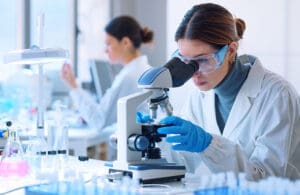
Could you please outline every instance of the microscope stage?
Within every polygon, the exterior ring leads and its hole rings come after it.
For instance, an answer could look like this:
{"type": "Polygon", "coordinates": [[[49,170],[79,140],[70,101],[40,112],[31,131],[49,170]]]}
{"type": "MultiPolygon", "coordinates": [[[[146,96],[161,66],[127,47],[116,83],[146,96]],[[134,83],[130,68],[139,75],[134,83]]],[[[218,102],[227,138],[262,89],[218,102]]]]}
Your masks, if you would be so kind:
{"type": "MultiPolygon", "coordinates": [[[[170,181],[179,180],[184,177],[185,173],[185,168],[184,166],[173,163],[154,164],[136,163],[132,163],[134,164],[129,164],[127,170],[123,170],[119,169],[113,167],[109,168],[109,175],[114,175],[119,174],[119,178],[121,176],[130,176],[131,178],[140,180],[140,183],[149,184],[149,183],[160,182],[165,182],[170,181]]],[[[109,179],[113,180],[118,179],[112,177],[109,179]]]]}

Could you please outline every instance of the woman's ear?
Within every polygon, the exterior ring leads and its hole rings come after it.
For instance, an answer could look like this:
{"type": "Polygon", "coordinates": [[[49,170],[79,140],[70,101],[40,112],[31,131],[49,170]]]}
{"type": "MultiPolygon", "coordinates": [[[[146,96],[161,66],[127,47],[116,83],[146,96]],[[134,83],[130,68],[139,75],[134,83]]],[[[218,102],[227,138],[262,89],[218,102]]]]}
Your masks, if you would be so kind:
{"type": "Polygon", "coordinates": [[[237,52],[238,47],[238,43],[236,42],[231,42],[228,46],[227,52],[226,55],[226,60],[228,60],[229,64],[233,64],[235,60],[237,52]]]}
{"type": "Polygon", "coordinates": [[[131,40],[127,37],[126,36],[122,38],[121,43],[125,46],[127,47],[131,45],[131,40]]]}
{"type": "Polygon", "coordinates": [[[237,52],[238,47],[238,43],[236,42],[232,42],[229,44],[228,51],[230,59],[235,57],[237,52]]]}

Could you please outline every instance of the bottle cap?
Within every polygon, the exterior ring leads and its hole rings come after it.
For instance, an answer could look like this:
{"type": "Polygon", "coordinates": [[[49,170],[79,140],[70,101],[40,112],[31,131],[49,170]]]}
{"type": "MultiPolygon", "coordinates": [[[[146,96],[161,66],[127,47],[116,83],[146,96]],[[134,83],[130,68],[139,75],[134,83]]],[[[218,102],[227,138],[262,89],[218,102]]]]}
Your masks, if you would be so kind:
{"type": "Polygon", "coordinates": [[[38,155],[46,155],[46,151],[41,151],[39,152],[35,153],[38,155]]]}
{"type": "Polygon", "coordinates": [[[78,156],[78,160],[81,161],[85,161],[89,160],[89,157],[87,156],[78,156]]]}
{"type": "Polygon", "coordinates": [[[56,155],[58,153],[54,150],[50,151],[48,151],[48,155],[56,155]]]}
{"type": "Polygon", "coordinates": [[[65,150],[58,150],[57,153],[60,154],[66,154],[68,152],[65,150]]]}
{"type": "Polygon", "coordinates": [[[8,127],[12,126],[12,122],[11,121],[7,121],[6,124],[7,128],[8,127]]]}

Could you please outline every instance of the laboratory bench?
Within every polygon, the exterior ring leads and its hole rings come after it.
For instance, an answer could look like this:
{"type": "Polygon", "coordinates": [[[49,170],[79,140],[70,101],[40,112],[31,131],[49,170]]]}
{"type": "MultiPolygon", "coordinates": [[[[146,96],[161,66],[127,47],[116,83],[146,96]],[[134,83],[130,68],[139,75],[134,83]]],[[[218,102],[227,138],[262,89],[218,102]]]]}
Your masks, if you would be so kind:
{"type": "MultiPolygon", "coordinates": [[[[73,112],[68,111],[64,117],[68,119],[68,148],[73,151],[73,156],[82,156],[87,155],[87,149],[92,146],[96,146],[103,143],[107,143],[109,139],[109,136],[113,133],[111,128],[107,128],[101,131],[91,128],[87,125],[82,124],[78,124],[76,121],[78,120],[79,116],[73,112]]],[[[35,128],[36,121],[32,120],[28,126],[30,127],[23,128],[19,133],[20,141],[28,140],[32,137],[36,135],[36,131],[30,130],[35,128]]],[[[47,140],[47,122],[53,120],[53,115],[56,114],[52,111],[46,113],[46,116],[51,118],[50,120],[46,120],[45,130],[44,135],[47,140]]],[[[0,136],[0,149],[3,149],[6,143],[6,138],[0,136]]]]}
{"type": "MultiPolygon", "coordinates": [[[[82,127],[84,128],[69,128],[68,131],[68,144],[69,150],[72,150],[74,156],[78,156],[87,155],[87,148],[98,145],[99,144],[105,143],[108,141],[109,137],[112,134],[109,132],[100,132],[96,130],[86,127],[82,127]]],[[[21,143],[22,141],[30,139],[31,136],[34,136],[34,132],[28,132],[26,133],[21,133],[20,136],[21,143]]],[[[7,139],[2,137],[1,139],[0,137],[0,148],[4,148],[7,139]]],[[[47,132],[45,132],[45,137],[47,140],[47,132]]]]}
{"type": "Polygon", "coordinates": [[[179,194],[187,195],[192,194],[220,194],[224,195],[239,194],[263,194],[267,195],[274,194],[283,194],[292,195],[300,194],[300,180],[291,181],[286,178],[272,177],[255,182],[245,180],[245,173],[240,173],[237,178],[232,172],[224,173],[220,173],[208,175],[204,174],[198,175],[188,174],[180,181],[174,181],[161,183],[159,181],[153,184],[141,184],[126,177],[120,182],[117,181],[113,182],[108,181],[107,177],[108,169],[105,165],[108,161],[103,161],[82,157],[68,156],[64,162],[66,166],[62,166],[52,175],[56,175],[56,179],[49,174],[41,179],[35,179],[29,174],[23,177],[0,177],[0,194],[17,195],[54,194],[80,194],[84,195],[109,194],[124,194],[133,195],[144,194],[148,195],[179,194]]]}
{"type": "MultiPolygon", "coordinates": [[[[95,180],[104,178],[108,171],[104,164],[107,162],[93,159],[89,159],[86,161],[79,161],[78,157],[70,156],[68,158],[69,171],[73,171],[72,178],[67,179],[73,181],[71,184],[73,188],[76,188],[75,184],[78,186],[83,184],[86,188],[84,193],[81,194],[97,194],[93,189],[93,193],[90,190],[94,188],[93,183],[95,184],[95,180]],[[78,181],[78,177],[82,179],[82,181],[78,181]]],[[[36,188],[40,185],[48,185],[42,180],[33,179],[33,178],[29,176],[23,177],[13,177],[15,178],[7,177],[0,177],[0,194],[16,195],[29,194],[27,190],[36,188]]],[[[186,189],[180,181],[175,181],[173,182],[157,184],[150,184],[144,185],[140,184],[136,185],[134,190],[139,192],[135,194],[194,194],[188,190],[190,189],[186,189]]],[[[100,188],[109,188],[109,186],[114,186],[114,189],[110,188],[110,193],[106,190],[106,194],[111,194],[112,192],[117,193],[124,188],[124,182],[123,184],[106,181],[105,186],[98,181],[96,185],[100,188]]],[[[133,186],[131,184],[128,188],[133,186]]],[[[72,192],[76,193],[75,191],[72,192]]]]}

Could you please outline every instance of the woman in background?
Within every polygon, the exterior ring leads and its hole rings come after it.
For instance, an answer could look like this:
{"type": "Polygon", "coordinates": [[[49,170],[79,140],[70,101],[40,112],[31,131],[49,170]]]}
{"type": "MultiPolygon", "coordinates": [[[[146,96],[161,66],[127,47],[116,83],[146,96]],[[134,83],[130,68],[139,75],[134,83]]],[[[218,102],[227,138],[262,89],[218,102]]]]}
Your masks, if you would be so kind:
{"type": "Polygon", "coordinates": [[[115,18],[107,24],[105,28],[106,36],[105,34],[106,51],[111,64],[121,64],[123,67],[121,71],[117,74],[111,86],[100,100],[98,104],[90,95],[80,88],[76,82],[74,74],[70,65],[65,63],[62,68],[62,78],[72,89],[70,93],[75,106],[89,126],[100,131],[106,127],[115,124],[117,121],[117,103],[118,99],[133,93],[139,92],[141,89],[137,89],[137,81],[141,74],[151,67],[148,62],[147,56],[141,54],[140,48],[143,43],[150,43],[153,39],[153,32],[147,28],[141,28],[137,21],[131,17],[127,16],[121,16],[115,18]]]}

